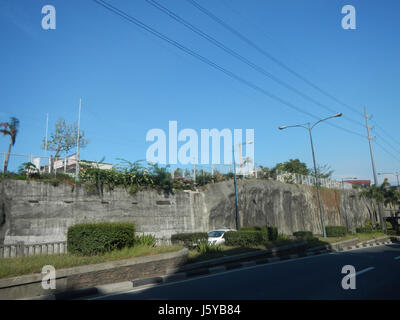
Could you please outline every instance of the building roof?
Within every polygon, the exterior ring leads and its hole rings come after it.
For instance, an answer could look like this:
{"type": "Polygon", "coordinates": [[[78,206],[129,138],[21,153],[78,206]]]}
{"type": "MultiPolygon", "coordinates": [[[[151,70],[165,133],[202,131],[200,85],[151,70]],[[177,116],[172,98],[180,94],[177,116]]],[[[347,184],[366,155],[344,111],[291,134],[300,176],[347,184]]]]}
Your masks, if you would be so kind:
{"type": "Polygon", "coordinates": [[[371,184],[371,180],[344,180],[344,182],[354,184],[365,185],[369,185],[371,184]]]}

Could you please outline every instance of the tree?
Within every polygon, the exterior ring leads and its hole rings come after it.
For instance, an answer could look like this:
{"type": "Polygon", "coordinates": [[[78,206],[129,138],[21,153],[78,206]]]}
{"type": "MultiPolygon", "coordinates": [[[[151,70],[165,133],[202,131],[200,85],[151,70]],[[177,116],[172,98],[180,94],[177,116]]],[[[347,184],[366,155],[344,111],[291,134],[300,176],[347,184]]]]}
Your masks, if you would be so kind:
{"type": "MultiPolygon", "coordinates": [[[[54,132],[51,134],[50,138],[47,142],[47,149],[54,152],[54,158],[58,158],[62,153],[67,153],[77,145],[78,130],[76,122],[72,125],[67,124],[63,118],[59,118],[55,126],[54,132]]],[[[83,137],[85,136],[84,131],[80,131],[79,136],[79,147],[84,148],[90,141],[83,137]]],[[[46,148],[46,142],[43,138],[42,150],[46,148]]],[[[51,164],[52,168],[52,162],[51,164]]]]}
{"type": "Polygon", "coordinates": [[[306,164],[302,162],[301,163],[299,159],[290,159],[290,160],[283,163],[278,163],[272,170],[275,174],[277,170],[278,171],[286,171],[284,172],[299,174],[304,175],[308,175],[310,174],[310,170],[308,169],[306,164]]]}
{"type": "Polygon", "coordinates": [[[8,150],[4,163],[3,172],[7,171],[8,164],[12,146],[14,146],[16,140],[17,132],[18,134],[19,121],[16,117],[11,117],[9,122],[4,122],[0,123],[0,128],[4,128],[0,130],[0,131],[4,136],[9,135],[10,137],[10,141],[8,150]]]}
{"type": "MultiPolygon", "coordinates": [[[[317,165],[317,175],[319,179],[330,179],[334,171],[335,170],[331,170],[330,166],[326,164],[324,165],[317,165]]],[[[315,175],[314,170],[310,170],[313,177],[315,177],[315,175]]]]}

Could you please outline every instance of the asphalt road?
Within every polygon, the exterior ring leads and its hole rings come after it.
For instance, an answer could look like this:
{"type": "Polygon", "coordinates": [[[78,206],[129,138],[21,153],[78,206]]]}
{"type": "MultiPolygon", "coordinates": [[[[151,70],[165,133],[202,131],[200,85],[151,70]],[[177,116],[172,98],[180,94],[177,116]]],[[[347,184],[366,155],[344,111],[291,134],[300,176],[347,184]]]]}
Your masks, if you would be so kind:
{"type": "Polygon", "coordinates": [[[400,245],[391,244],[375,247],[320,255],[233,270],[222,273],[204,276],[173,283],[132,290],[127,292],[102,296],[95,299],[118,300],[150,299],[171,300],[194,300],[198,299],[207,300],[232,300],[239,299],[243,300],[290,299],[400,299],[400,245]],[[355,267],[356,273],[355,279],[356,289],[343,290],[342,285],[342,279],[347,275],[341,273],[344,265],[351,265],[355,267]]]}

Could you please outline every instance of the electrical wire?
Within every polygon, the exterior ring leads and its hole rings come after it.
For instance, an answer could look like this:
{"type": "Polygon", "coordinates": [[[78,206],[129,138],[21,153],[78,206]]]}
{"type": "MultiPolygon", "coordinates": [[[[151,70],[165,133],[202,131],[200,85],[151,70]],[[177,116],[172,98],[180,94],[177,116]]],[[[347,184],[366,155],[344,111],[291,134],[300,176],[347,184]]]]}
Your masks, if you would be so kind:
{"type": "MultiPolygon", "coordinates": [[[[228,76],[271,98],[299,112],[307,115],[315,119],[320,120],[320,118],[311,113],[305,111],[291,103],[273,94],[251,82],[222,67],[205,57],[186,47],[180,43],[170,38],[121,10],[115,7],[103,0],[92,0],[96,3],[110,11],[161,39],[210,66],[222,72],[228,76]]],[[[340,129],[352,134],[365,138],[364,136],[358,133],[328,122],[326,124],[340,129]]]]}

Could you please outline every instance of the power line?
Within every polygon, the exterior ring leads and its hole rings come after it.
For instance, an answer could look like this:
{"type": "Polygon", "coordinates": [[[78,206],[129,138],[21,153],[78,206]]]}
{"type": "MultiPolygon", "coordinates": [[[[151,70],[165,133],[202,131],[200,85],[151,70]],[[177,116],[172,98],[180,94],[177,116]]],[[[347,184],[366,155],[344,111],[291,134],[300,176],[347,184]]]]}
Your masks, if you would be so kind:
{"type": "Polygon", "coordinates": [[[260,47],[241,33],[236,30],[225,22],[203,7],[193,0],[185,0],[187,1],[196,8],[201,11],[208,16],[213,20],[219,24],[253,48],[266,57],[274,62],[287,71],[300,79],[316,90],[340,104],[346,107],[354,112],[358,115],[362,115],[359,110],[352,107],[321,88],[297,72],[275,57],[260,47]]]}
{"type": "MultiPolygon", "coordinates": [[[[267,96],[299,112],[307,115],[315,119],[320,119],[320,118],[306,111],[305,111],[291,103],[271,93],[249,81],[222,67],[203,56],[186,47],[180,43],[168,37],[121,10],[102,0],[92,0],[96,3],[100,5],[110,11],[123,18],[163,40],[190,55],[212,67],[222,72],[232,78],[267,96]]],[[[328,123],[327,124],[345,131],[352,134],[363,137],[365,136],[334,124],[328,123]]]]}
{"type": "Polygon", "coordinates": [[[397,148],[393,146],[388,140],[376,133],[374,134],[378,137],[389,146],[391,147],[394,152],[395,150],[395,152],[400,154],[400,151],[396,149],[397,148]]]}
{"type": "Polygon", "coordinates": [[[380,126],[375,122],[377,121],[373,121],[373,122],[377,128],[379,128],[386,136],[399,145],[400,145],[400,142],[395,139],[380,126]]]}
{"type": "Polygon", "coordinates": [[[381,145],[375,141],[375,144],[378,146],[385,152],[400,163],[400,158],[399,158],[394,155],[381,145]]]}
{"type": "MultiPolygon", "coordinates": [[[[213,44],[244,63],[260,73],[278,83],[282,86],[294,92],[302,97],[307,100],[312,102],[317,105],[333,113],[339,112],[323,104],[297,89],[278,78],[257,64],[252,62],[246,58],[242,55],[231,49],[219,41],[214,38],[193,25],[189,22],[179,16],[172,11],[153,0],[144,0],[151,5],[164,13],[176,21],[185,26],[192,31],[197,34],[204,38],[213,44]]],[[[364,127],[362,123],[356,121],[345,116],[344,117],[345,119],[358,125],[364,127]]]]}

